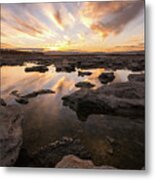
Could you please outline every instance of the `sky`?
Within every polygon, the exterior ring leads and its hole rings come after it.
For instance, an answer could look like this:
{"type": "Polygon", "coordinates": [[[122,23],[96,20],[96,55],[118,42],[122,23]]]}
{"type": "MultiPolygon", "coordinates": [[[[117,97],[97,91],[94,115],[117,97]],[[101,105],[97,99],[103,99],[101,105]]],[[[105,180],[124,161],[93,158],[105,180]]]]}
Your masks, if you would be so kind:
{"type": "Polygon", "coordinates": [[[1,48],[9,48],[14,49],[23,48],[28,50],[32,48],[41,49],[45,51],[68,51],[91,52],[104,52],[127,51],[144,50],[144,0],[130,1],[123,0],[119,1],[113,0],[115,1],[90,2],[46,3],[6,4],[1,4],[1,48]]]}

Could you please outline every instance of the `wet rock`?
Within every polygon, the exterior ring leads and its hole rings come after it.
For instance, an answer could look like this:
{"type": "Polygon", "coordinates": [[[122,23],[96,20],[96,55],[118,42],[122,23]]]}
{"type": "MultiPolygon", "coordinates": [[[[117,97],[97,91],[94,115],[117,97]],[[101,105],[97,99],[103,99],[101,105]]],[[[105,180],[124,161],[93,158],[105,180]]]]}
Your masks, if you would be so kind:
{"type": "Polygon", "coordinates": [[[28,99],[24,98],[20,98],[20,97],[14,100],[17,100],[15,101],[21,104],[28,104],[29,100],[28,102],[28,99]]]}
{"type": "Polygon", "coordinates": [[[90,159],[91,155],[90,154],[83,144],[81,142],[79,139],[75,139],[68,137],[63,137],[62,139],[58,140],[55,141],[43,147],[38,151],[34,152],[31,156],[31,166],[40,167],[55,167],[56,164],[65,156],[69,154],[73,154],[83,159],[90,159]]]}
{"type": "Polygon", "coordinates": [[[107,73],[103,73],[98,77],[101,83],[106,84],[109,82],[113,81],[115,77],[114,74],[115,73],[109,72],[107,73]]]}
{"type": "Polygon", "coordinates": [[[14,165],[15,162],[18,157],[19,152],[22,144],[22,125],[23,117],[19,110],[17,106],[9,106],[9,105],[5,107],[4,106],[0,106],[0,147],[0,166],[10,166],[14,165]]]}
{"type": "Polygon", "coordinates": [[[5,101],[3,100],[5,99],[0,98],[0,105],[5,106],[7,105],[5,101]]]}
{"type": "Polygon", "coordinates": [[[40,89],[42,90],[35,91],[31,93],[24,95],[21,96],[21,98],[31,98],[35,97],[39,95],[46,94],[51,94],[55,93],[53,90],[49,89],[40,89]]]}
{"type": "Polygon", "coordinates": [[[139,117],[139,116],[143,117],[144,115],[144,94],[145,96],[144,89],[144,83],[140,82],[126,82],[124,83],[117,83],[104,86],[101,87],[95,90],[90,90],[87,92],[85,92],[81,90],[77,91],[72,94],[71,95],[62,97],[64,106],[69,106],[69,107],[75,111],[76,111],[77,115],[80,120],[86,120],[89,115],[92,114],[107,114],[120,116],[139,117]]]}
{"type": "Polygon", "coordinates": [[[81,71],[78,71],[78,76],[83,76],[81,77],[85,76],[89,76],[93,73],[91,72],[86,71],[88,72],[84,71],[86,72],[81,71]]]}
{"type": "Polygon", "coordinates": [[[96,85],[89,83],[91,82],[82,81],[84,82],[79,82],[75,84],[76,87],[81,88],[91,88],[95,86],[96,85]]]}
{"type": "Polygon", "coordinates": [[[25,72],[35,72],[35,71],[43,73],[49,70],[48,69],[46,66],[33,66],[31,67],[27,67],[25,68],[25,72]]]}
{"type": "Polygon", "coordinates": [[[56,72],[68,72],[68,73],[76,71],[75,70],[75,66],[73,65],[64,65],[66,66],[62,65],[57,65],[56,68],[56,72]]]}
{"type": "Polygon", "coordinates": [[[25,95],[19,95],[21,94],[17,91],[19,90],[15,90],[10,93],[18,98],[14,99],[17,100],[15,101],[21,104],[27,104],[28,103],[30,98],[33,98],[39,95],[47,94],[51,94],[55,93],[53,90],[49,89],[40,89],[42,90],[34,91],[31,93],[29,93],[25,95]]]}
{"type": "Polygon", "coordinates": [[[66,155],[68,156],[64,156],[60,162],[59,161],[55,167],[58,168],[73,168],[88,169],[117,169],[111,166],[95,166],[93,162],[90,160],[85,160],[81,159],[78,157],[74,155],[66,155]]]}
{"type": "Polygon", "coordinates": [[[145,80],[145,74],[130,74],[128,77],[129,81],[139,81],[144,82],[145,80]]]}
{"type": "Polygon", "coordinates": [[[9,94],[16,96],[16,97],[20,97],[19,91],[18,90],[14,90],[9,94]]]}

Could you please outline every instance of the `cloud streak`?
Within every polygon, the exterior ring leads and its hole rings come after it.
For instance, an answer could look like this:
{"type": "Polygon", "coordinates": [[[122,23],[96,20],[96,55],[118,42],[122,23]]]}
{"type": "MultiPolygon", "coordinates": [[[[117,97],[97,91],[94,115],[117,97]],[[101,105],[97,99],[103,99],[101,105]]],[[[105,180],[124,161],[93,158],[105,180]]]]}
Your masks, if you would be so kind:
{"type": "Polygon", "coordinates": [[[144,2],[142,1],[114,1],[112,2],[100,2],[90,3],[92,2],[85,3],[80,12],[81,18],[83,23],[92,30],[97,33],[103,37],[106,37],[111,34],[115,35],[121,33],[129,22],[131,22],[133,19],[137,17],[137,16],[144,7],[144,2]]]}
{"type": "Polygon", "coordinates": [[[32,48],[32,47],[45,49],[69,51],[69,50],[90,51],[104,51],[110,45],[106,45],[109,43],[111,46],[116,47],[116,45],[124,45],[128,39],[127,46],[132,45],[135,40],[140,33],[141,37],[137,40],[137,46],[144,42],[143,32],[138,33],[144,28],[144,23],[142,22],[138,30],[136,23],[136,18],[141,18],[141,20],[144,21],[143,14],[144,2],[139,0],[140,1],[115,1],[93,2],[67,3],[53,3],[13,4],[1,4],[1,40],[3,44],[3,47],[8,47],[23,48],[32,48]],[[130,27],[127,32],[126,28],[130,23],[130,22],[135,23],[135,26],[130,27]],[[122,38],[121,34],[124,34],[121,32],[124,32],[126,39],[122,38]],[[105,42],[107,38],[109,42],[106,44],[105,42]],[[105,40],[103,42],[102,36],[105,40]],[[129,31],[133,29],[133,32],[129,31]]]}

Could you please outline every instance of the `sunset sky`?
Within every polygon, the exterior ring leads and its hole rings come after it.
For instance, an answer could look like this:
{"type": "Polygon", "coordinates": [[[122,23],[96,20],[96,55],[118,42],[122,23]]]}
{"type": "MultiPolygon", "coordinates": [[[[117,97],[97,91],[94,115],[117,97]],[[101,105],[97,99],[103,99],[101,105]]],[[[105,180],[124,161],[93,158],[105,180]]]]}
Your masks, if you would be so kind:
{"type": "Polygon", "coordinates": [[[114,1],[92,2],[57,3],[10,4],[1,4],[1,48],[41,48],[47,51],[72,51],[101,52],[144,50],[144,1],[140,0],[136,1],[114,1]]]}

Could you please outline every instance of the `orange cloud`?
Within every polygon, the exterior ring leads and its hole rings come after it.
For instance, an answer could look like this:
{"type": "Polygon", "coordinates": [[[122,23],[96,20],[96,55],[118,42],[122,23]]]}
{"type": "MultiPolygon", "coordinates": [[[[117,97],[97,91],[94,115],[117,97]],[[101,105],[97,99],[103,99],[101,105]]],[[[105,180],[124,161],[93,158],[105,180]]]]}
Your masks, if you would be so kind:
{"type": "Polygon", "coordinates": [[[92,30],[100,35],[104,37],[106,37],[110,34],[114,34],[115,35],[123,31],[126,25],[132,20],[137,17],[137,16],[140,12],[143,7],[144,9],[144,2],[142,1],[114,1],[112,2],[98,2],[94,3],[88,2],[83,5],[81,12],[81,18],[83,23],[92,30]]]}

